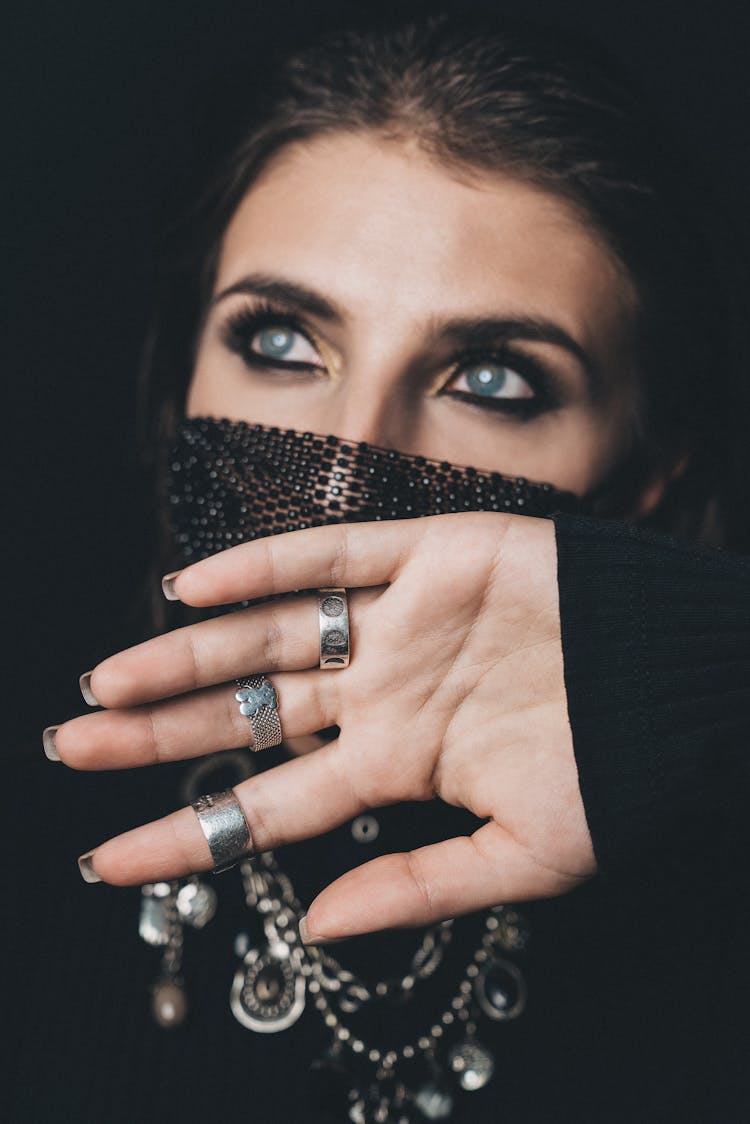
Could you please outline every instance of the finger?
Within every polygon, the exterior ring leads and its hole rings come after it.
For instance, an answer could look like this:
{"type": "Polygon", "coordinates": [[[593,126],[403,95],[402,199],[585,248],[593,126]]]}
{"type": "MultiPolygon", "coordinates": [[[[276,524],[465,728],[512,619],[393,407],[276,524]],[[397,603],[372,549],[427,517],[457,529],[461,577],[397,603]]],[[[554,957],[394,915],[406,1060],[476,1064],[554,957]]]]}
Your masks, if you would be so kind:
{"type": "MultiPolygon", "coordinates": [[[[252,721],[241,714],[235,696],[236,686],[232,682],[152,705],[126,709],[105,710],[77,717],[59,726],[55,735],[55,746],[62,761],[72,769],[95,770],[128,768],[193,758],[224,749],[253,746],[252,721]]],[[[285,739],[313,733],[336,724],[339,676],[317,671],[278,673],[272,680],[279,699],[279,715],[285,739]]]]}
{"type": "Polygon", "coordinates": [[[539,865],[528,851],[497,823],[487,823],[471,836],[454,838],[407,853],[383,856],[346,873],[318,895],[305,917],[309,943],[338,939],[391,928],[424,926],[499,904],[555,896],[570,891],[585,879],[539,865]]]}
{"type": "MultiPolygon", "coordinates": [[[[195,563],[165,579],[165,594],[194,606],[211,606],[298,590],[333,586],[356,587],[384,585],[390,582],[429,521],[408,519],[399,521],[331,525],[279,534],[241,544],[195,563]]],[[[440,516],[442,520],[462,516],[440,516]]]]}
{"type": "MultiPolygon", "coordinates": [[[[282,599],[275,602],[238,611],[178,629],[141,643],[107,658],[95,667],[90,674],[90,688],[98,704],[108,708],[133,706],[223,683],[234,677],[252,674],[299,670],[318,666],[320,647],[317,600],[309,595],[282,599]]],[[[357,590],[350,598],[350,628],[352,649],[356,650],[360,612],[378,595],[376,590],[357,590]]]]}
{"type": "MultiPolygon", "coordinates": [[[[249,825],[255,851],[260,852],[320,834],[337,826],[363,811],[366,806],[346,781],[345,757],[339,741],[333,741],[315,752],[256,775],[233,788],[249,825]]],[[[91,865],[100,879],[115,885],[135,885],[153,881],[169,880],[212,869],[213,865],[207,843],[195,812],[191,807],[186,807],[159,820],[131,830],[100,845],[91,855],[91,865]]]]}

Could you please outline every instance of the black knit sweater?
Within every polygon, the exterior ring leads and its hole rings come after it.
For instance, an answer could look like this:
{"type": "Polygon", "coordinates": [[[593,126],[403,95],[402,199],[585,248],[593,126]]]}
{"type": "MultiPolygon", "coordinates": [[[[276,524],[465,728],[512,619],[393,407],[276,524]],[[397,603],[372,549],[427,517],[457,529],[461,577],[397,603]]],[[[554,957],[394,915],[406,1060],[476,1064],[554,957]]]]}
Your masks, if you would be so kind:
{"type": "MultiPolygon", "coordinates": [[[[517,1022],[480,1026],[479,1035],[496,1053],[496,1074],[484,1090],[459,1097],[455,1120],[512,1124],[746,1121],[750,1118],[748,1000],[750,789],[750,561],[723,552],[686,545],[620,524],[558,515],[559,584],[568,703],[581,789],[600,870],[599,876],[567,897],[523,905],[533,935],[524,966],[529,992],[528,1009],[517,1022]]],[[[149,1016],[149,985],[157,973],[158,953],[137,938],[138,891],[82,884],[74,856],[126,828],[178,805],[179,766],[86,776],[49,763],[35,746],[10,777],[4,819],[13,818],[6,848],[5,928],[12,942],[6,957],[6,1028],[12,1045],[0,1117],[11,1124],[169,1124],[173,1121],[312,1123],[320,1119],[308,1088],[307,1069],[327,1041],[318,1017],[309,1010],[293,1028],[279,1035],[257,1035],[242,1028],[229,1013],[228,991],[235,963],[232,943],[245,918],[236,871],[220,875],[220,911],[205,931],[186,936],[185,971],[191,1007],[186,1024],[165,1032],[149,1016]]],[[[374,844],[355,843],[349,826],[277,854],[305,901],[343,870],[359,862],[470,827],[466,815],[436,803],[379,810],[380,834],[374,844]]],[[[336,958],[364,972],[407,962],[418,937],[403,931],[337,944],[336,958]]],[[[456,941],[471,946],[476,918],[456,922],[456,941]]],[[[424,992],[424,1006],[443,1000],[438,980],[424,992]]],[[[379,1028],[386,1040],[400,1030],[397,1021],[379,1028]]]]}

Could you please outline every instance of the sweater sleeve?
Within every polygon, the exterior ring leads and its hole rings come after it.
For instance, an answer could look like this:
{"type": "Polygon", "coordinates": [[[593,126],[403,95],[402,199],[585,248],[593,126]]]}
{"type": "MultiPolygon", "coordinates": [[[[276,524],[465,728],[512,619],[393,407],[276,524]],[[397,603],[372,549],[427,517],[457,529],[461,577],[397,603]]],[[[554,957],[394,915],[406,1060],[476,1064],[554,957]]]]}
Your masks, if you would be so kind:
{"type": "Polygon", "coordinates": [[[681,542],[626,524],[559,514],[555,516],[562,637],[568,709],[583,801],[601,876],[607,879],[635,870],[665,874],[699,863],[718,871],[748,860],[750,809],[750,559],[723,551],[681,542]]]}

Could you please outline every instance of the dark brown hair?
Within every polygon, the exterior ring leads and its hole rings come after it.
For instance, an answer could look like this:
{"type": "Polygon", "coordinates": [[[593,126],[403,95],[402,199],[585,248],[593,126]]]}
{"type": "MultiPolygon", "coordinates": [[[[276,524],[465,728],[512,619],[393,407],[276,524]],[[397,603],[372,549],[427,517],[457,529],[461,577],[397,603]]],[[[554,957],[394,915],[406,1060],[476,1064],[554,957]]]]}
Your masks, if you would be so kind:
{"type": "Polygon", "coordinates": [[[144,360],[145,446],[150,467],[161,480],[161,462],[182,409],[192,367],[195,340],[212,285],[223,233],[237,205],[266,163],[286,145],[326,133],[366,130],[414,139],[431,157],[454,170],[508,173],[567,199],[606,239],[634,281],[640,300],[637,340],[641,387],[628,455],[601,487],[596,506],[601,515],[625,515],[647,479],[687,452],[688,467],[669,488],[650,524],[683,536],[742,549],[749,543],[744,498],[748,451],[748,302],[743,260],[735,251],[736,241],[700,170],[668,139],[652,107],[645,106],[620,65],[599,46],[571,33],[547,32],[483,12],[469,18],[445,11],[384,24],[372,21],[325,33],[248,65],[252,83],[234,80],[231,95],[221,99],[222,114],[239,105],[236,128],[227,130],[229,155],[220,160],[191,204],[171,221],[164,237],[159,298],[144,360]]]}

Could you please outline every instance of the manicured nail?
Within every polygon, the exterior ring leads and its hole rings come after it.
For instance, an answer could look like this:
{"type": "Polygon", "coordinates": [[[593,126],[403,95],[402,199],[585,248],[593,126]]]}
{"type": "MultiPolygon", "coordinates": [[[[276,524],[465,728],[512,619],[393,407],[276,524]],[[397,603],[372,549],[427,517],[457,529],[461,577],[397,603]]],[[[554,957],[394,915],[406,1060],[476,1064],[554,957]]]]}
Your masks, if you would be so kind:
{"type": "Polygon", "coordinates": [[[77,858],[80,871],[84,881],[88,883],[97,883],[103,881],[97,874],[93,866],[92,857],[96,851],[91,851],[77,858]]]}
{"type": "Polygon", "coordinates": [[[337,944],[347,938],[327,938],[315,936],[310,936],[308,929],[305,913],[299,921],[299,932],[300,938],[304,944],[320,945],[337,944]]]}
{"type": "Polygon", "coordinates": [[[43,744],[46,757],[51,761],[60,761],[61,759],[56,749],[55,737],[58,726],[49,726],[43,732],[43,744]]]}
{"type": "Polygon", "coordinates": [[[182,572],[180,570],[167,574],[162,579],[162,587],[163,593],[166,599],[172,601],[178,601],[179,597],[175,591],[175,582],[176,578],[182,572]]]}
{"type": "Polygon", "coordinates": [[[79,684],[81,692],[85,702],[90,706],[100,706],[91,689],[90,683],[92,672],[90,671],[83,674],[79,679],[79,684]]]}

